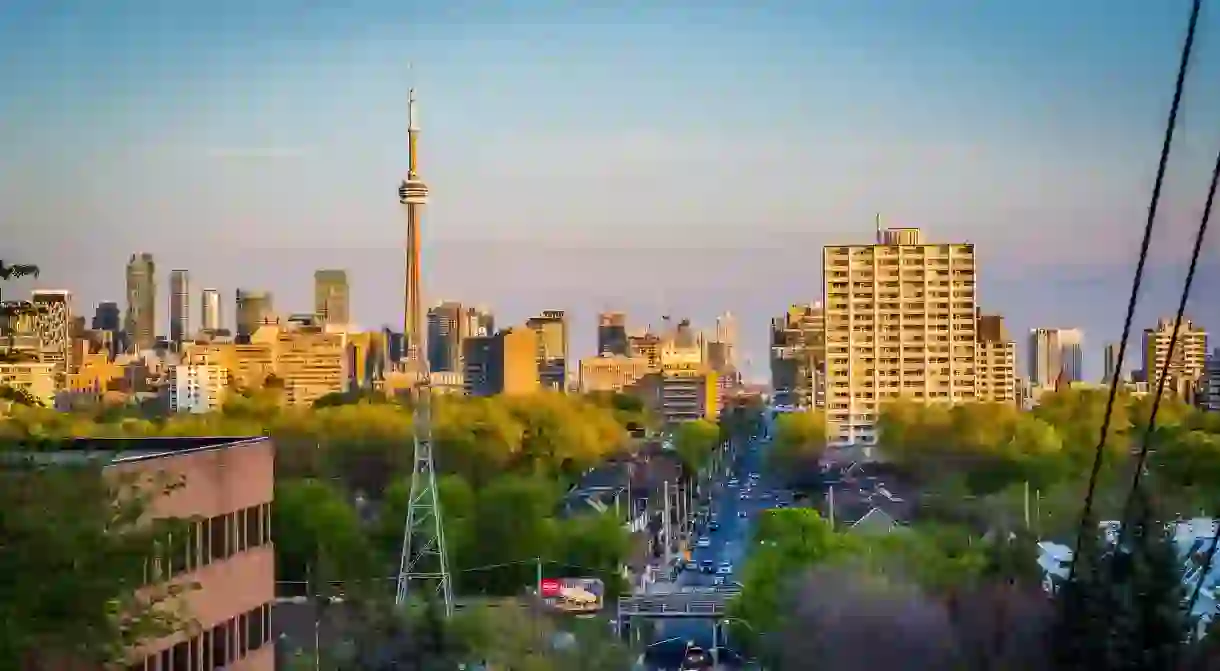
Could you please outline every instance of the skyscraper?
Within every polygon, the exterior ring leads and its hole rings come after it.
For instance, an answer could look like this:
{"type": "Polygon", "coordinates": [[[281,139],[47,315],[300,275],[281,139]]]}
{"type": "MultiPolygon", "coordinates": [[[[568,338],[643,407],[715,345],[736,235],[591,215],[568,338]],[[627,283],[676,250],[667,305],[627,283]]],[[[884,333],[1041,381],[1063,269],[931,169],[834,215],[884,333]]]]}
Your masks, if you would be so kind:
{"type": "Polygon", "coordinates": [[[599,355],[609,355],[628,356],[629,348],[626,326],[626,315],[622,312],[604,312],[598,315],[598,325],[597,338],[599,355]]]}
{"type": "Polygon", "coordinates": [[[1145,329],[1143,336],[1143,357],[1146,379],[1150,385],[1157,385],[1163,370],[1170,376],[1165,388],[1183,395],[1190,391],[1203,375],[1207,351],[1208,334],[1205,329],[1183,317],[1170,358],[1170,345],[1174,330],[1174,320],[1170,318],[1159,319],[1156,328],[1145,329]]]}
{"type": "Polygon", "coordinates": [[[407,218],[406,271],[404,294],[404,337],[406,341],[406,358],[409,363],[416,362],[427,357],[422,341],[425,337],[421,279],[421,227],[423,211],[430,191],[419,175],[418,150],[419,131],[414,88],[409,91],[408,112],[408,141],[409,159],[407,179],[402,181],[398,190],[400,203],[405,207],[407,218]]]}
{"type": "Polygon", "coordinates": [[[826,246],[823,253],[826,355],[825,392],[828,421],[838,432],[835,442],[840,445],[875,444],[877,419],[883,403],[904,396],[921,403],[977,401],[976,354],[976,257],[973,243],[926,244],[918,228],[879,229],[878,244],[826,246]]]}
{"type": "Polygon", "coordinates": [[[64,290],[33,290],[31,302],[40,308],[40,312],[35,317],[35,328],[40,340],[43,363],[52,363],[63,366],[60,372],[65,372],[70,362],[72,313],[71,308],[71,292],[64,290]]]}
{"type": "Polygon", "coordinates": [[[201,329],[208,331],[216,331],[221,329],[221,299],[219,290],[214,288],[206,288],[202,290],[201,303],[201,329]]]}
{"type": "Polygon", "coordinates": [[[122,327],[122,323],[121,310],[116,302],[108,301],[104,301],[97,304],[91,325],[92,330],[118,332],[122,327]]]}
{"type": "Polygon", "coordinates": [[[350,323],[350,290],[346,271],[341,269],[324,269],[316,271],[314,276],[315,288],[314,292],[315,316],[321,323],[338,324],[345,325],[350,323]]]}
{"type": "Polygon", "coordinates": [[[539,377],[542,388],[563,392],[567,392],[567,361],[568,337],[566,315],[563,310],[545,310],[540,315],[527,319],[526,326],[537,333],[537,360],[539,377]]]}
{"type": "Polygon", "coordinates": [[[1107,383],[1112,382],[1118,370],[1118,356],[1119,348],[1117,343],[1108,343],[1104,346],[1103,355],[1103,381],[1107,383]]]}
{"type": "Polygon", "coordinates": [[[479,306],[479,307],[466,308],[464,316],[465,325],[464,330],[468,337],[480,337],[494,335],[496,331],[494,315],[485,307],[479,306]]]}
{"type": "Polygon", "coordinates": [[[188,270],[176,269],[170,271],[170,342],[176,344],[180,344],[190,336],[189,319],[189,297],[190,287],[188,270]]]}
{"type": "Polygon", "coordinates": [[[128,342],[137,350],[152,349],[156,341],[156,322],[155,318],[156,296],[156,269],[152,254],[146,253],[132,254],[126,269],[126,287],[127,309],[124,324],[128,342]]]}
{"type": "Polygon", "coordinates": [[[236,337],[241,341],[247,341],[265,320],[273,316],[273,296],[270,292],[252,291],[241,289],[236,289],[236,337]]]}
{"type": "Polygon", "coordinates": [[[460,303],[452,301],[444,301],[429,309],[427,316],[427,336],[428,358],[430,370],[436,372],[460,372],[462,368],[462,342],[469,336],[467,320],[463,319],[463,308],[460,303]]]}
{"type": "Polygon", "coordinates": [[[726,312],[716,318],[715,335],[715,342],[724,344],[724,350],[726,358],[728,364],[735,365],[735,358],[737,347],[737,321],[735,316],[730,312],[726,312]]]}
{"type": "Polygon", "coordinates": [[[1083,333],[1077,329],[1040,328],[1032,330],[1030,334],[1029,355],[1029,374],[1031,383],[1034,388],[1048,388],[1054,386],[1061,377],[1069,383],[1083,380],[1083,333]]]}

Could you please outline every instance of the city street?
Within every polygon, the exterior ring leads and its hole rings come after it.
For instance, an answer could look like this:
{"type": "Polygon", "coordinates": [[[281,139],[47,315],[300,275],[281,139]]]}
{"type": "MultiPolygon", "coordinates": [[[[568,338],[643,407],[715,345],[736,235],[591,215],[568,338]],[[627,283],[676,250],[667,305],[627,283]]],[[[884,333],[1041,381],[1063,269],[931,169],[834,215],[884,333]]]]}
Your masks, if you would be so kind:
{"type": "MultiPolygon", "coordinates": [[[[694,538],[706,537],[710,545],[705,548],[694,548],[691,560],[698,568],[711,561],[712,571],[718,571],[723,563],[728,563],[731,571],[728,575],[686,569],[679,572],[676,584],[660,584],[652,587],[658,592],[712,586],[719,574],[728,586],[739,582],[744,563],[749,555],[753,524],[761,512],[777,505],[776,489],[764,470],[768,441],[760,439],[740,446],[728,478],[722,476],[713,483],[713,495],[710,513],[720,527],[713,532],[705,523],[697,529],[694,538]],[[758,474],[758,480],[750,484],[751,473],[758,474]],[[729,486],[729,480],[737,480],[736,486],[729,486]],[[748,499],[742,500],[741,495],[748,491],[748,499]]],[[[652,669],[674,668],[672,659],[679,658],[688,641],[709,650],[713,643],[712,624],[707,621],[657,620],[655,640],[662,641],[649,655],[652,669]]],[[[732,654],[722,654],[721,663],[729,662],[732,654]]]]}

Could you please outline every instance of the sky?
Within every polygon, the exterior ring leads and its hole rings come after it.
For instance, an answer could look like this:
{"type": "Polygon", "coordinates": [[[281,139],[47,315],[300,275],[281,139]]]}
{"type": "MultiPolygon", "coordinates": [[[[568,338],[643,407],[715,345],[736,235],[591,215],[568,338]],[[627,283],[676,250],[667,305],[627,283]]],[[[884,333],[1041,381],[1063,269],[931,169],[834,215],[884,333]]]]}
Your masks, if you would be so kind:
{"type": "MultiPolygon", "coordinates": [[[[639,327],[671,313],[706,327],[724,310],[736,314],[749,372],[766,375],[768,322],[789,304],[821,297],[821,246],[869,241],[876,212],[887,226],[920,226],[931,241],[971,241],[978,246],[982,308],[1003,315],[1019,344],[1034,327],[1080,327],[1086,332],[1086,374],[1100,377],[1102,344],[1119,339],[1188,13],[1189,0],[883,0],[623,2],[358,0],[330,3],[281,0],[166,3],[151,0],[14,0],[0,18],[0,259],[40,264],[40,287],[71,289],[78,312],[89,316],[98,300],[123,300],[124,265],[133,252],[153,252],[161,275],[158,322],[168,331],[168,272],[189,268],[195,290],[221,288],[231,325],[234,289],[270,289],[280,312],[310,311],[315,268],[346,268],[352,281],[354,319],[368,328],[401,323],[404,223],[395,190],[406,169],[406,89],[416,86],[420,103],[422,176],[431,188],[424,238],[426,296],[491,306],[503,325],[547,308],[571,312],[574,355],[591,354],[598,310],[625,309],[639,327]]],[[[1220,1],[1207,1],[1153,242],[1137,328],[1173,312],[1220,136],[1220,16],[1220,1]]],[[[1208,238],[1189,316],[1220,331],[1220,232],[1208,238]]],[[[6,297],[28,288],[11,282],[6,297]]]]}

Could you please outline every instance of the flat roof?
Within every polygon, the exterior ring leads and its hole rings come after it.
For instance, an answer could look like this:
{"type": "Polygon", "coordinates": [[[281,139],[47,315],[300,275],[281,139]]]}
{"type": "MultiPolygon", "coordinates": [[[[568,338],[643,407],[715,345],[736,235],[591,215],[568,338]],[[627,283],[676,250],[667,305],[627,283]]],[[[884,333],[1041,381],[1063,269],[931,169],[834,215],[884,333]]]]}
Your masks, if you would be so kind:
{"type": "Polygon", "coordinates": [[[65,465],[93,463],[100,463],[105,466],[144,461],[198,452],[235,447],[267,440],[267,436],[212,436],[208,437],[127,437],[105,438],[71,438],[38,445],[28,444],[32,449],[7,451],[2,455],[28,457],[43,463],[65,465]]]}

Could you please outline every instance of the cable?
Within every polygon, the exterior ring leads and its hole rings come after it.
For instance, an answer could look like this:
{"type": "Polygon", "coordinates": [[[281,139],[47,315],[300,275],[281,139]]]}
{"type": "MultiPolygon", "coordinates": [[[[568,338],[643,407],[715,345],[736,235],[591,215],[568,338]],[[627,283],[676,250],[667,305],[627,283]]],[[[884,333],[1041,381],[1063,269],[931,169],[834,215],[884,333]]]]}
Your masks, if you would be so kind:
{"type": "Polygon", "coordinates": [[[1162,190],[1187,73],[1194,42],[1202,0],[1193,0],[1186,38],[1183,47],[1172,101],[1151,196],[1137,263],[1127,307],[1114,376],[1111,381],[1108,399],[1081,515],[1081,520],[1068,570],[1067,581],[1073,580],[1084,536],[1088,532],[1097,485],[1104,458],[1104,451],[1119,387],[1119,382],[1129,340],[1162,190]]]}
{"type": "Polygon", "coordinates": [[[1218,152],[1202,214],[1198,225],[1188,269],[1175,316],[1175,320],[1165,360],[1159,371],[1155,394],[1148,421],[1143,437],[1130,490],[1126,499],[1118,535],[1118,547],[1122,547],[1127,535],[1127,524],[1133,514],[1135,505],[1144,500],[1139,489],[1156,426],[1156,418],[1163,399],[1171,365],[1198,265],[1209,224],[1220,177],[1220,152],[1218,152]]]}

